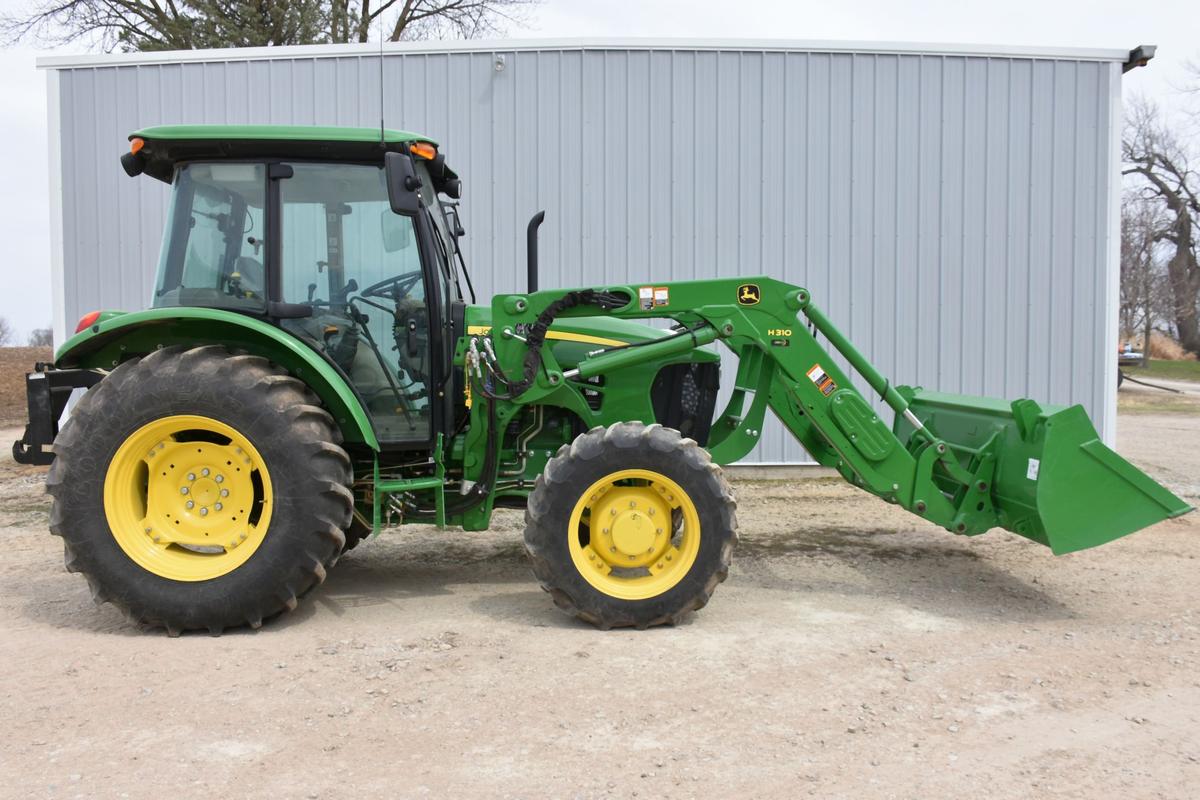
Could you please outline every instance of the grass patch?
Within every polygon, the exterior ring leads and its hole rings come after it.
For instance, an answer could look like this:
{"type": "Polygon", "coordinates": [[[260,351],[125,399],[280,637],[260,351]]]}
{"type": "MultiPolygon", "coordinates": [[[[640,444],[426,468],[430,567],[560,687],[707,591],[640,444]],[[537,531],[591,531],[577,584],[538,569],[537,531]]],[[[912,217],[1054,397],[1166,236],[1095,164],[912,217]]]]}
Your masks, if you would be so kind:
{"type": "Polygon", "coordinates": [[[1118,395],[1118,414],[1156,414],[1163,413],[1200,414],[1200,398],[1194,395],[1182,395],[1163,392],[1140,392],[1136,394],[1122,390],[1118,395]]]}
{"type": "Polygon", "coordinates": [[[1126,374],[1138,378],[1160,378],[1200,382],[1200,361],[1174,361],[1151,359],[1149,367],[1122,367],[1126,374]]]}

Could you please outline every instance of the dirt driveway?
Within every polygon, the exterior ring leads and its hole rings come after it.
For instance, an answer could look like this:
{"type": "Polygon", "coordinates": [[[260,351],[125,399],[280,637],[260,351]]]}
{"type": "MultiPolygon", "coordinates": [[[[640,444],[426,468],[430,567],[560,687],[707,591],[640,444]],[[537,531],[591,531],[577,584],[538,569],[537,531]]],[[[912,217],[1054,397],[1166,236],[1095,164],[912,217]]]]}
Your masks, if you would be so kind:
{"type": "MultiPolygon", "coordinates": [[[[742,539],[730,578],[706,609],[678,628],[600,633],[560,615],[533,582],[521,556],[519,516],[507,513],[487,535],[407,529],[370,541],[346,557],[311,602],[261,631],[172,639],[132,628],[112,607],[94,607],[83,579],[63,571],[60,543],[48,535],[40,473],[0,464],[0,676],[0,797],[700,797],[1195,797],[1200,786],[1200,515],[1190,515],[1099,549],[1060,558],[1003,531],[961,540],[835,481],[737,483],[742,539]]],[[[1120,448],[1193,502],[1200,496],[1200,417],[1187,408],[1158,413],[1141,405],[1120,421],[1120,448]]]]}

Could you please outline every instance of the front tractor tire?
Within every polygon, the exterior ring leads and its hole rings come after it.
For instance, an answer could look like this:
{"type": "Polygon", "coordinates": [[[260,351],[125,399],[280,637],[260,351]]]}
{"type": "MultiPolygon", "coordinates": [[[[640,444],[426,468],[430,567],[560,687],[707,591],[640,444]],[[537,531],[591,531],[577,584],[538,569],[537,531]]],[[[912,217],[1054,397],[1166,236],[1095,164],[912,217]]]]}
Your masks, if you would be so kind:
{"type": "Polygon", "coordinates": [[[351,464],[333,420],[303,383],[259,356],[234,354],[217,345],[194,348],[170,347],[122,364],[82,397],[57,439],[46,487],[53,498],[50,531],[63,538],[67,570],[84,573],[97,603],[111,602],[137,623],[166,629],[170,635],[197,629],[215,633],[245,624],[257,629],[264,620],[296,607],[298,600],[321,583],[343,549],[353,501],[351,464]]]}
{"type": "Polygon", "coordinates": [[[538,479],[527,503],[525,543],[536,577],[561,609],[600,628],[627,627],[643,628],[680,621],[688,612],[702,608],[728,573],[737,528],[734,497],[718,466],[696,442],[667,427],[627,422],[593,429],[561,448],[538,479]]]}

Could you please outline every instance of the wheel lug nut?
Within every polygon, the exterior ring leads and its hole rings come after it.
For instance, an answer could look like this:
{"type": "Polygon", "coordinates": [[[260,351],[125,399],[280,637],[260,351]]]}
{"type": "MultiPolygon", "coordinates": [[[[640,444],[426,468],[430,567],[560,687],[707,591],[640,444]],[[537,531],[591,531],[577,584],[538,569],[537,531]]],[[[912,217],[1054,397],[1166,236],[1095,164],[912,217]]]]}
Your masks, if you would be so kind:
{"type": "Polygon", "coordinates": [[[203,468],[201,471],[201,475],[205,477],[206,477],[210,474],[210,470],[207,468],[203,468]]]}
{"type": "Polygon", "coordinates": [[[190,500],[188,500],[185,505],[186,505],[186,508],[191,509],[195,506],[194,502],[190,500]]]}
{"type": "Polygon", "coordinates": [[[229,491],[226,489],[221,489],[220,494],[220,496],[225,497],[229,496],[229,491]]]}
{"type": "Polygon", "coordinates": [[[664,532],[662,528],[657,528],[656,531],[656,535],[660,535],[664,532]]]}
{"type": "Polygon", "coordinates": [[[216,477],[215,475],[215,480],[218,484],[223,482],[224,479],[222,475],[217,475],[216,477]]]}
{"type": "Polygon", "coordinates": [[[199,514],[202,516],[206,516],[208,512],[208,511],[207,507],[202,507],[200,510],[199,514]]]}
{"type": "Polygon", "coordinates": [[[217,511],[221,511],[223,507],[221,503],[219,502],[218,502],[214,504],[214,510],[217,511]]]}
{"type": "Polygon", "coordinates": [[[181,487],[180,492],[181,490],[181,494],[186,495],[189,493],[189,489],[185,486],[186,487],[181,487]]]}
{"type": "Polygon", "coordinates": [[[195,481],[196,477],[195,473],[191,472],[190,471],[187,475],[187,479],[190,481],[195,481]]]}

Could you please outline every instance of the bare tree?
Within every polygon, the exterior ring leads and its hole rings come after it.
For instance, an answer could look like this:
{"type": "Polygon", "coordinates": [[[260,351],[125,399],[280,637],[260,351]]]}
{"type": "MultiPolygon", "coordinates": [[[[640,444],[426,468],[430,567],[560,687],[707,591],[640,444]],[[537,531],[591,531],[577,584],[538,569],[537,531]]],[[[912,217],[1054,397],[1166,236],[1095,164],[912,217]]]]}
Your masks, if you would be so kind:
{"type": "Polygon", "coordinates": [[[1135,100],[1131,107],[1123,142],[1124,174],[1133,178],[1133,189],[1137,196],[1160,205],[1166,216],[1164,227],[1157,235],[1157,240],[1169,246],[1170,251],[1166,266],[1172,302],[1171,319],[1181,345],[1190,352],[1200,354],[1200,265],[1197,260],[1200,232],[1200,175],[1190,165],[1187,149],[1160,118],[1156,106],[1144,100],[1135,100]]]}
{"type": "Polygon", "coordinates": [[[17,13],[0,16],[0,37],[11,43],[26,39],[53,46],[81,40],[104,52],[201,49],[229,47],[364,42],[382,35],[389,41],[452,38],[473,38],[500,34],[540,0],[29,0],[30,4],[17,13]]]}
{"type": "Polygon", "coordinates": [[[1185,99],[1191,103],[1192,107],[1189,111],[1195,115],[1200,116],[1200,58],[1184,62],[1184,69],[1188,76],[1188,81],[1182,88],[1185,99]]]}
{"type": "Polygon", "coordinates": [[[1165,268],[1164,245],[1159,236],[1168,228],[1167,216],[1160,204],[1142,197],[1137,192],[1126,192],[1122,200],[1121,214],[1120,287],[1120,326],[1123,333],[1131,336],[1140,332],[1142,341],[1143,366],[1149,363],[1151,334],[1158,325],[1169,321],[1173,310],[1172,295],[1165,268]]]}
{"type": "Polygon", "coordinates": [[[10,346],[15,337],[15,331],[6,318],[0,317],[0,347],[10,346]]]}
{"type": "Polygon", "coordinates": [[[34,329],[28,336],[27,345],[30,347],[49,347],[53,345],[53,335],[51,327],[34,329]]]}

